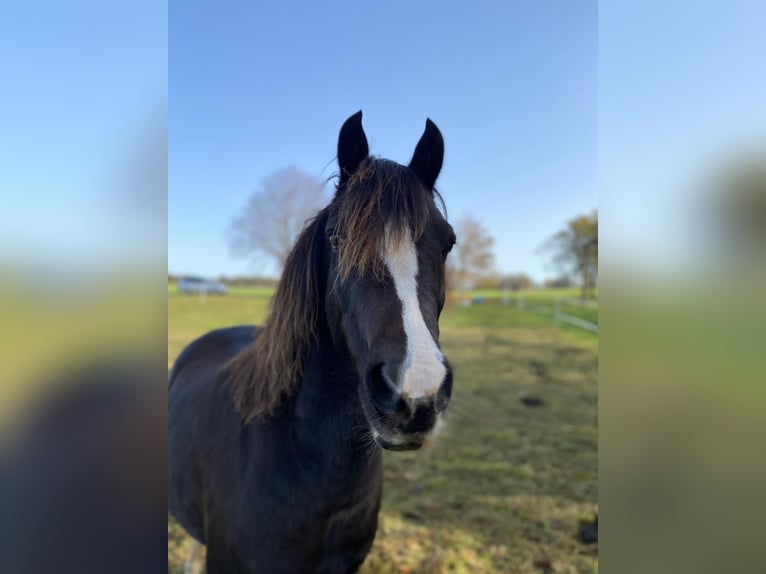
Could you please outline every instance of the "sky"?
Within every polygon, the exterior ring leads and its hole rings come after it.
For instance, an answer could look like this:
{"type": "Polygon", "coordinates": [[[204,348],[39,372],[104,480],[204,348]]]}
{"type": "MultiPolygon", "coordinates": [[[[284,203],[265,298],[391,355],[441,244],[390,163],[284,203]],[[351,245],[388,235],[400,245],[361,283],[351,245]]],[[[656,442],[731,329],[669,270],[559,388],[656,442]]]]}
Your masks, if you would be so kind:
{"type": "Polygon", "coordinates": [[[557,273],[539,247],[569,219],[597,208],[597,3],[564,1],[451,3],[429,1],[377,3],[230,2],[224,11],[219,2],[171,2],[169,10],[169,90],[168,271],[209,276],[269,273],[271,269],[231,255],[225,234],[229,222],[268,173],[292,165],[323,179],[333,174],[338,131],[345,118],[361,109],[372,154],[407,163],[429,117],[440,127],[445,139],[445,165],[437,183],[452,222],[468,212],[481,221],[495,238],[496,267],[501,273],[524,272],[539,280],[557,273]]]}
{"type": "Polygon", "coordinates": [[[111,271],[118,254],[139,247],[172,272],[214,276],[252,273],[251,263],[231,256],[225,238],[227,225],[262,179],[275,170],[292,165],[325,179],[335,172],[334,157],[340,124],[360,108],[373,154],[407,162],[429,116],[440,126],[446,141],[445,165],[438,184],[452,221],[472,212],[496,237],[497,268],[502,272],[527,272],[537,279],[555,274],[538,248],[570,218],[599,206],[603,262],[665,259],[666,267],[682,266],[695,246],[691,212],[699,201],[699,182],[737,150],[766,145],[766,77],[763,73],[765,3],[752,0],[722,2],[601,2],[561,0],[468,3],[420,2],[356,3],[218,2],[137,0],[129,4],[84,0],[29,0],[0,6],[0,262],[10,257],[69,263],[79,258],[111,271]],[[167,116],[168,196],[158,186],[155,203],[135,201],[147,195],[133,183],[144,178],[141,159],[163,144],[167,116]]]}

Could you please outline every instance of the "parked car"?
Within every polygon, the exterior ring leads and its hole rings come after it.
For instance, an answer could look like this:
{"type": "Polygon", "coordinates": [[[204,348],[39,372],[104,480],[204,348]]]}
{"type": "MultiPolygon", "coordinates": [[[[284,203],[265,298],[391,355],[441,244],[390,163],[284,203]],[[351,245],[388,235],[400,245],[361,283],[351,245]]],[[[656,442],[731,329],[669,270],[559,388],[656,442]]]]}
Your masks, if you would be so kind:
{"type": "Polygon", "coordinates": [[[212,280],[196,277],[186,277],[179,279],[178,284],[179,292],[193,294],[216,294],[223,295],[228,292],[228,288],[222,283],[212,280]]]}

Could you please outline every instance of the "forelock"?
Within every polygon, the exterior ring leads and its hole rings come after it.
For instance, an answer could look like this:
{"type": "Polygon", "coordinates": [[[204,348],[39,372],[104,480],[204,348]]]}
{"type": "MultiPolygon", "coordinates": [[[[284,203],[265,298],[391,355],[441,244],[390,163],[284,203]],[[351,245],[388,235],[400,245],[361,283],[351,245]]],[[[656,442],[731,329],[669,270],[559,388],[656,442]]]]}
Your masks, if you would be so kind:
{"type": "Polygon", "coordinates": [[[432,193],[423,186],[416,176],[409,168],[388,160],[373,158],[367,158],[356,172],[339,187],[334,202],[337,213],[336,233],[342,238],[339,248],[339,277],[343,282],[355,273],[361,275],[370,272],[381,278],[385,271],[382,255],[387,236],[389,242],[398,243],[407,233],[411,233],[412,241],[417,242],[425,230],[435,206],[432,193]]]}

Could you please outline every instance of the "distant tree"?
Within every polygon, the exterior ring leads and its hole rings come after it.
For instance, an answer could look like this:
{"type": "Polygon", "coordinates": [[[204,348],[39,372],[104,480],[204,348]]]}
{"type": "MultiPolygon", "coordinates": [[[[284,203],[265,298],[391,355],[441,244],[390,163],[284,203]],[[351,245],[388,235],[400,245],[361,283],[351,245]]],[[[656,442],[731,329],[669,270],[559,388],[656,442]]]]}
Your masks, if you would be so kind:
{"type": "Polygon", "coordinates": [[[553,252],[553,261],[562,270],[564,275],[573,274],[579,278],[581,287],[581,298],[586,299],[596,283],[598,270],[598,215],[595,209],[591,214],[579,216],[569,221],[564,228],[553,236],[543,247],[553,252]]]}
{"type": "Polygon", "coordinates": [[[474,282],[474,287],[478,289],[484,289],[491,290],[496,289],[500,287],[500,277],[496,272],[492,272],[479,276],[474,282]]]}
{"type": "Polygon", "coordinates": [[[567,288],[572,286],[572,282],[571,277],[565,276],[549,279],[544,282],[544,286],[546,289],[550,289],[567,288]]]}
{"type": "Polygon", "coordinates": [[[253,193],[239,214],[233,218],[227,231],[227,237],[232,253],[236,256],[274,263],[280,271],[306,221],[315,215],[323,206],[326,200],[324,182],[294,167],[290,167],[273,173],[262,181],[260,185],[253,193]]]}
{"type": "Polygon", "coordinates": [[[530,277],[522,272],[517,274],[509,274],[501,277],[499,281],[499,287],[502,289],[508,289],[514,291],[518,291],[531,289],[534,285],[534,283],[530,277]]]}
{"type": "Polygon", "coordinates": [[[493,251],[494,239],[486,228],[470,214],[466,214],[456,224],[457,241],[451,257],[452,261],[452,287],[466,288],[472,285],[482,277],[491,273],[494,266],[494,256],[493,251]]]}
{"type": "Polygon", "coordinates": [[[452,259],[453,255],[450,255],[445,265],[445,289],[448,294],[459,288],[459,274],[457,268],[452,259]]]}

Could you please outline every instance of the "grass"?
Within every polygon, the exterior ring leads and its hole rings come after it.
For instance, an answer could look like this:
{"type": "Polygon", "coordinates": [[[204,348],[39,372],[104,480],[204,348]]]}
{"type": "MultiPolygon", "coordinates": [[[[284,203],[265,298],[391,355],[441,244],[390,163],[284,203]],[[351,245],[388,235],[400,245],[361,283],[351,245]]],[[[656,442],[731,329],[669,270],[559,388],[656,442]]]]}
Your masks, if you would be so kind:
{"type": "MultiPolygon", "coordinates": [[[[573,327],[556,328],[547,315],[489,302],[468,307],[455,304],[446,308],[441,321],[441,343],[455,370],[455,387],[445,429],[431,448],[413,453],[384,453],[385,488],[379,528],[373,548],[360,572],[364,574],[511,573],[597,573],[596,548],[584,546],[577,538],[579,520],[592,518],[597,504],[597,337],[573,327]],[[542,407],[528,408],[519,401],[528,394],[542,398],[542,407]]],[[[267,312],[267,299],[259,294],[200,298],[168,294],[168,364],[188,341],[210,329],[230,324],[262,322],[267,312]]],[[[181,573],[187,538],[171,518],[168,524],[168,571],[181,573]]]]}

